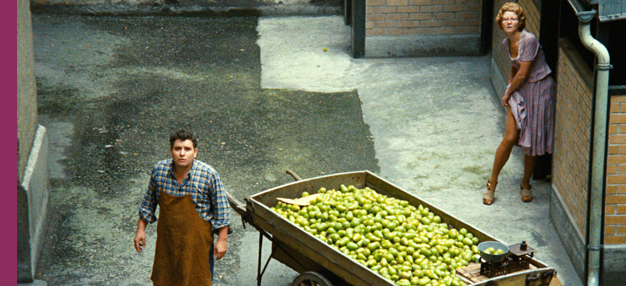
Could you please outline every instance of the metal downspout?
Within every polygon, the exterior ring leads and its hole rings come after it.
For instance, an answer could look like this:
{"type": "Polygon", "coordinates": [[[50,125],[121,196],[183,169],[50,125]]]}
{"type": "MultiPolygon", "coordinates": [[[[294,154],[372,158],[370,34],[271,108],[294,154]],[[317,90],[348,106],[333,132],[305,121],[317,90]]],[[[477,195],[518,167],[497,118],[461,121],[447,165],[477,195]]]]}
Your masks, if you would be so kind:
{"type": "Polygon", "coordinates": [[[601,260],[603,235],[602,230],[604,211],[604,198],[606,171],[607,134],[609,102],[608,89],[609,83],[610,57],[608,51],[604,45],[592,37],[590,29],[590,22],[596,14],[596,10],[586,11],[578,0],[569,0],[579,19],[578,31],[580,39],[584,46],[595,54],[597,62],[595,101],[591,171],[587,237],[587,286],[599,285],[601,273],[601,260]]]}

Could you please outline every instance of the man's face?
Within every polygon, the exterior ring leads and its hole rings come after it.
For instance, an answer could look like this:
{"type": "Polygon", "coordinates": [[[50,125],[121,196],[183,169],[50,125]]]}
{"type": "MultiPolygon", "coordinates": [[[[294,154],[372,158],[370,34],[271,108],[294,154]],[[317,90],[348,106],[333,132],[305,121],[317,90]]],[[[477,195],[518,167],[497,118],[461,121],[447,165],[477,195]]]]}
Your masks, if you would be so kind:
{"type": "Polygon", "coordinates": [[[184,169],[191,166],[193,162],[197,155],[197,148],[194,148],[192,140],[187,140],[183,141],[179,140],[176,140],[173,145],[170,151],[171,151],[172,158],[176,168],[180,168],[184,169]]]}

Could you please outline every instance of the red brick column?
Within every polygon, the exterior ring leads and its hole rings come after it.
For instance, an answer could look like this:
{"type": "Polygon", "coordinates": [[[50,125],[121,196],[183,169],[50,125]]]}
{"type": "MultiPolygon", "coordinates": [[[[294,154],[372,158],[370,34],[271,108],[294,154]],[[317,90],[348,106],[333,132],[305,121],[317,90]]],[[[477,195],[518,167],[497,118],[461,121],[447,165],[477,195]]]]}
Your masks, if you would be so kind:
{"type": "Polygon", "coordinates": [[[626,95],[611,96],[610,118],[609,125],[609,146],[607,162],[607,180],[605,202],[605,244],[626,244],[626,95]]]}

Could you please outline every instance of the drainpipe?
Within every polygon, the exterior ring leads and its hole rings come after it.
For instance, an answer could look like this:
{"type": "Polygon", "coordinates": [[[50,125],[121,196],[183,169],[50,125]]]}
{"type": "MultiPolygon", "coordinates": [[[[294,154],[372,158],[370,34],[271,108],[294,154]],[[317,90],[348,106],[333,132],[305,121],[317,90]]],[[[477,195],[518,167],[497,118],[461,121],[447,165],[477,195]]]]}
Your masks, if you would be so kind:
{"type": "Polygon", "coordinates": [[[594,286],[599,285],[601,273],[601,260],[603,236],[602,230],[604,211],[605,171],[606,161],[608,108],[609,99],[608,92],[609,81],[610,59],[608,51],[604,45],[592,37],[590,29],[590,22],[596,14],[596,10],[585,11],[579,0],[568,0],[579,19],[578,27],[580,40],[586,48],[594,53],[597,61],[596,74],[595,106],[594,115],[592,155],[588,218],[587,241],[587,286],[594,286]]]}

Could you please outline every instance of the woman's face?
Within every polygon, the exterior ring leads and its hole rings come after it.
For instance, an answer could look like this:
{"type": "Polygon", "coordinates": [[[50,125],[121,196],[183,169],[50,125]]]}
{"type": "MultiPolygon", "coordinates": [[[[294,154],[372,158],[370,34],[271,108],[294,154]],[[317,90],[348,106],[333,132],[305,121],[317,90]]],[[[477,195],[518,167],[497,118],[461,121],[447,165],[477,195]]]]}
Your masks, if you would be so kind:
{"type": "Polygon", "coordinates": [[[519,25],[519,21],[518,16],[515,12],[508,11],[502,14],[502,20],[501,25],[503,29],[506,33],[511,33],[518,32],[519,25]]]}

